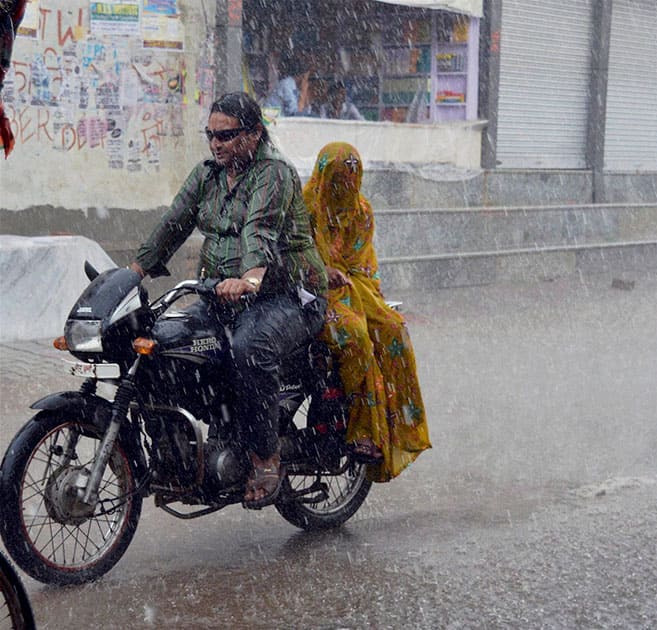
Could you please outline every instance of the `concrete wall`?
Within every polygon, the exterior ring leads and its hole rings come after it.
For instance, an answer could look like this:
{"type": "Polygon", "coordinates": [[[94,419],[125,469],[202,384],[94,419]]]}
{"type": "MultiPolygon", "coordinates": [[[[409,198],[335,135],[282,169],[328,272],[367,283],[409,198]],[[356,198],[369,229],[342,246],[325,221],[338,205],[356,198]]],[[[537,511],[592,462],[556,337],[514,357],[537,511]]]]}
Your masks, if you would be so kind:
{"type": "MultiPolygon", "coordinates": [[[[363,190],[376,210],[395,209],[440,209],[490,207],[532,207],[550,205],[571,206],[592,203],[592,176],[590,171],[472,171],[461,169],[437,170],[427,176],[422,166],[408,163],[406,170],[391,166],[375,166],[364,171],[363,190]]],[[[140,194],[151,204],[141,211],[116,205],[111,192],[115,187],[106,187],[101,178],[96,178],[96,200],[87,207],[57,205],[49,202],[55,195],[44,194],[37,203],[35,190],[26,192],[32,204],[18,212],[4,208],[4,187],[0,208],[0,233],[30,236],[42,236],[59,233],[78,234],[98,241],[108,250],[132,251],[149,233],[170,202],[175,192],[167,178],[173,180],[186,174],[186,167],[180,167],[179,171],[156,177],[149,176],[140,194]]],[[[652,203],[657,202],[657,173],[623,174],[607,174],[608,202],[617,204],[652,203]]],[[[47,189],[38,184],[38,190],[47,193],[47,189]]],[[[21,175],[18,183],[26,179],[21,175]]],[[[21,183],[18,192],[25,186],[21,183]]],[[[203,154],[200,148],[197,155],[203,154]]]]}
{"type": "Polygon", "coordinates": [[[326,144],[336,141],[348,142],[358,148],[366,167],[372,163],[396,163],[398,168],[420,164],[424,166],[439,165],[450,165],[459,169],[476,170],[480,169],[481,137],[486,121],[461,121],[439,124],[412,124],[385,122],[322,120],[314,118],[286,118],[278,117],[270,126],[272,136],[283,151],[301,172],[309,174],[315,162],[319,150],[326,144]]]}
{"type": "Polygon", "coordinates": [[[17,139],[17,147],[8,160],[0,163],[0,208],[12,210],[49,206],[77,209],[108,208],[150,209],[169,202],[186,173],[206,150],[202,132],[214,91],[214,27],[216,0],[177,0],[179,15],[168,19],[183,32],[184,52],[158,46],[145,48],[146,31],[122,35],[135,27],[129,21],[101,31],[107,22],[91,20],[89,0],[42,0],[31,4],[23,26],[27,34],[17,38],[10,70],[2,96],[17,139]]]}
{"type": "MultiPolygon", "coordinates": [[[[594,202],[594,178],[591,170],[486,170],[450,169],[446,166],[428,172],[424,166],[407,163],[404,168],[390,166],[375,167],[365,171],[363,182],[364,190],[376,209],[395,208],[459,208],[478,207],[568,205],[589,204],[594,202]]],[[[633,173],[605,173],[601,181],[604,194],[599,190],[595,203],[657,203],[657,172],[633,173]]]]}

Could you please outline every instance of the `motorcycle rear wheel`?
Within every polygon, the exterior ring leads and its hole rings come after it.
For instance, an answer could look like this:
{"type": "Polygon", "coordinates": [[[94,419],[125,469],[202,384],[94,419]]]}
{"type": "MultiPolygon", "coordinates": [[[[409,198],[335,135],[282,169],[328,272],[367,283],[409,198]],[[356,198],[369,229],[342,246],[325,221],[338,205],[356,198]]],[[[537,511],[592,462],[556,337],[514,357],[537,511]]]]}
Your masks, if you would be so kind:
{"type": "Polygon", "coordinates": [[[7,550],[15,561],[27,574],[44,583],[62,585],[80,584],[95,580],[110,570],[120,559],[132,540],[141,514],[142,497],[135,493],[136,481],[130,459],[119,443],[115,444],[99,489],[99,500],[95,506],[88,507],[76,500],[79,479],[87,476],[103,435],[96,427],[70,411],[43,411],[27,423],[12,442],[5,456],[0,473],[0,502],[3,506],[0,522],[0,531],[7,550]]]}
{"type": "MultiPolygon", "coordinates": [[[[283,496],[315,486],[324,486],[325,493],[318,491],[291,501],[282,501],[275,504],[277,510],[285,520],[295,526],[308,531],[326,530],[339,527],[354,515],[364,502],[371,488],[371,483],[366,477],[366,466],[351,461],[348,455],[344,455],[339,459],[338,473],[333,473],[327,470],[307,474],[288,471],[283,490],[283,496]]],[[[309,401],[306,399],[294,417],[294,424],[299,428],[306,426],[309,401]]]]}

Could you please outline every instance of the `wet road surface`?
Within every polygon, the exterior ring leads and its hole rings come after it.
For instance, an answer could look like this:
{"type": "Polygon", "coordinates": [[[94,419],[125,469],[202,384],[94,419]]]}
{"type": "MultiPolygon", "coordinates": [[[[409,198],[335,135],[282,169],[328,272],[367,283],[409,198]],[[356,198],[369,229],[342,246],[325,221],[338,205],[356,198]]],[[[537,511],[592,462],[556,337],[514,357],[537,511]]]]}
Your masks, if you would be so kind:
{"type": "MultiPolygon", "coordinates": [[[[341,530],[319,534],[300,533],[271,508],[253,513],[236,506],[193,521],[180,521],[160,511],[147,499],[136,537],[118,566],[96,584],[66,589],[46,587],[24,576],[40,628],[555,628],[653,628],[657,626],[657,339],[657,277],[635,273],[633,291],[611,289],[611,276],[543,283],[462,289],[402,296],[417,356],[434,447],[392,483],[375,486],[362,509],[341,530]]],[[[29,413],[28,404],[48,392],[78,387],[78,380],[56,375],[58,355],[41,341],[0,345],[1,452],[29,413]]]]}

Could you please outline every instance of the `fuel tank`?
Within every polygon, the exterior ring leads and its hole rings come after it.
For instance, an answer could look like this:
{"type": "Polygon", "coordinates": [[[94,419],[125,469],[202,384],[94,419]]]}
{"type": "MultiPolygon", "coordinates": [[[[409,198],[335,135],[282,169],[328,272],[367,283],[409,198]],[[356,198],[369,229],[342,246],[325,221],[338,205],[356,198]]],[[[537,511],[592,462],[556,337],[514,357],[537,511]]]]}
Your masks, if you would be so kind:
{"type": "Polygon", "coordinates": [[[228,350],[228,342],[224,329],[213,304],[200,300],[183,310],[167,313],[156,322],[151,332],[152,336],[158,343],[160,357],[174,358],[198,364],[202,364],[208,361],[220,362],[222,358],[228,350]]]}
{"type": "Polygon", "coordinates": [[[198,418],[208,422],[212,414],[217,414],[220,405],[224,402],[227,390],[224,381],[226,375],[222,369],[229,350],[229,345],[222,325],[209,304],[201,300],[183,310],[169,312],[155,322],[150,335],[158,344],[157,352],[149,357],[148,363],[143,363],[140,372],[140,391],[148,402],[185,408],[198,418]]]}

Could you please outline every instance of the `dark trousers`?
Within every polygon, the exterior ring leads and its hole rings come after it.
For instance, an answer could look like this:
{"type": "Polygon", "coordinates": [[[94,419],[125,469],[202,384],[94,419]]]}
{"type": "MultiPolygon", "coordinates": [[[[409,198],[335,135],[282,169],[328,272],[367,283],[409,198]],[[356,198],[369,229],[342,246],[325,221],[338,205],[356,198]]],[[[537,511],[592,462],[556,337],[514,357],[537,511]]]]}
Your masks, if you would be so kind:
{"type": "Polygon", "coordinates": [[[326,305],[326,300],[318,298],[304,307],[295,295],[279,295],[258,298],[255,303],[239,314],[228,332],[231,349],[236,405],[235,409],[244,446],[262,458],[269,457],[278,450],[278,400],[280,385],[280,370],[283,358],[314,338],[322,328],[326,305]]]}

